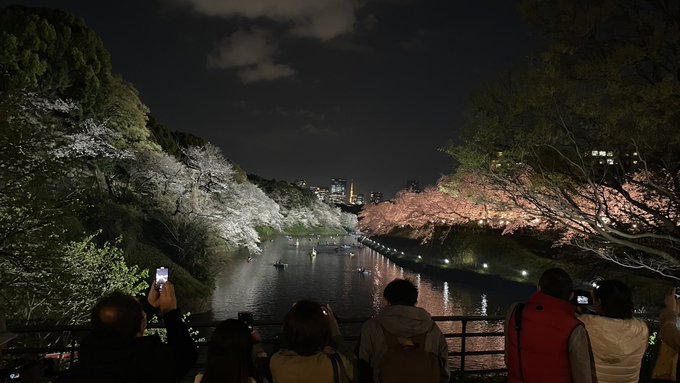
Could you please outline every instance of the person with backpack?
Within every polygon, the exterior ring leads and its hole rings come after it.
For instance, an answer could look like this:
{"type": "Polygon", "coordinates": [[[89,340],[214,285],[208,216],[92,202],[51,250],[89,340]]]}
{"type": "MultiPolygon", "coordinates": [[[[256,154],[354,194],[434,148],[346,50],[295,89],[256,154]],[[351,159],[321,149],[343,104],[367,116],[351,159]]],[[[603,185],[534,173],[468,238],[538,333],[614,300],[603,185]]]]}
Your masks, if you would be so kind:
{"type": "Polygon", "coordinates": [[[359,363],[359,382],[404,383],[410,382],[429,383],[440,383],[449,382],[450,372],[448,364],[448,347],[442,332],[426,310],[415,306],[419,291],[411,281],[403,279],[395,279],[386,286],[383,295],[388,304],[378,315],[363,324],[357,348],[359,363]]]}
{"type": "Polygon", "coordinates": [[[540,277],[537,292],[532,295],[528,302],[513,305],[508,312],[505,323],[505,360],[508,371],[508,383],[588,383],[597,382],[588,334],[582,322],[577,319],[574,306],[570,302],[573,292],[573,282],[564,269],[553,268],[545,271],[540,277]]]}

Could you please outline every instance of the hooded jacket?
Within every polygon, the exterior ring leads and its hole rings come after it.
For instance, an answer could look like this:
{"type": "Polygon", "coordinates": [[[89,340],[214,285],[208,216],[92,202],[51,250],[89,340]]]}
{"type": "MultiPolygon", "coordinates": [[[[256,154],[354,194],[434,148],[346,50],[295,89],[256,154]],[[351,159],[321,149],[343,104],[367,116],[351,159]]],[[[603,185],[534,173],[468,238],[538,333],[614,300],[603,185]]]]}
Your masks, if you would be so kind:
{"type": "Polygon", "coordinates": [[[589,335],[594,359],[598,383],[622,383],[627,382],[634,383],[638,382],[642,358],[646,350],[648,338],[648,328],[644,321],[636,318],[628,319],[618,319],[595,315],[582,315],[578,318],[583,322],[589,335]]]}
{"type": "Polygon", "coordinates": [[[379,372],[376,367],[387,349],[382,328],[399,338],[409,338],[426,333],[424,350],[437,355],[440,363],[440,377],[442,382],[448,382],[450,378],[450,372],[448,364],[448,346],[442,333],[427,311],[419,307],[402,305],[391,305],[386,307],[375,317],[368,320],[362,327],[358,351],[359,359],[369,363],[373,370],[373,376],[374,382],[378,382],[379,372]]]}

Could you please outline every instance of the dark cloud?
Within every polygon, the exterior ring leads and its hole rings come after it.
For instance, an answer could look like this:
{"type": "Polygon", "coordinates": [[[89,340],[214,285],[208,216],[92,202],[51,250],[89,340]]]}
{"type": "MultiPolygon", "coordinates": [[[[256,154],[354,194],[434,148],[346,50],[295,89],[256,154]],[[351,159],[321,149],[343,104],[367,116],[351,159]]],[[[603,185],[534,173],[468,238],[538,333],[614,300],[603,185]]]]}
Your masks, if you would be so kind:
{"type": "Polygon", "coordinates": [[[208,67],[226,69],[235,67],[238,76],[243,83],[248,83],[266,80],[273,80],[294,75],[296,71],[290,65],[274,63],[278,45],[273,41],[269,32],[261,30],[238,31],[222,41],[220,45],[207,58],[208,67]]]}
{"type": "Polygon", "coordinates": [[[239,16],[251,19],[264,18],[283,23],[290,24],[290,33],[297,36],[314,38],[325,41],[353,31],[355,21],[354,6],[353,0],[231,0],[227,1],[219,0],[167,0],[179,3],[191,4],[197,12],[210,16],[225,17],[239,16]]]}

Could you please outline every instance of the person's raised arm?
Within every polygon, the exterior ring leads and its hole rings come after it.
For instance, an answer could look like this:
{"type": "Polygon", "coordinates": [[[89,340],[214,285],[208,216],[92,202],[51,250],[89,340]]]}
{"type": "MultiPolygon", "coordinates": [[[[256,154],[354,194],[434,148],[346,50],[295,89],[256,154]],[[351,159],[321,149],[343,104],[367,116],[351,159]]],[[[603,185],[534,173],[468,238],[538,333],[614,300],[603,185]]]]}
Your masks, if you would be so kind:
{"type": "Polygon", "coordinates": [[[339,329],[339,325],[336,317],[330,305],[326,305],[323,309],[327,312],[328,323],[330,330],[332,339],[331,340],[331,346],[347,357],[351,359],[354,357],[352,350],[348,347],[341,334],[339,329]]]}
{"type": "Polygon", "coordinates": [[[592,353],[588,335],[584,325],[578,325],[572,332],[569,339],[568,350],[573,383],[592,383],[597,381],[592,353]]]}
{"type": "Polygon", "coordinates": [[[167,281],[161,290],[158,299],[153,303],[156,303],[166,327],[168,344],[174,355],[174,368],[180,381],[197,361],[197,348],[195,342],[191,336],[188,327],[182,320],[182,313],[177,307],[177,301],[174,286],[170,281],[167,281]]]}
{"type": "Polygon", "coordinates": [[[676,351],[680,351],[680,331],[677,326],[676,322],[678,314],[678,302],[675,296],[675,288],[668,291],[664,299],[665,308],[662,311],[660,315],[660,325],[659,336],[664,343],[676,351]]]}
{"type": "Polygon", "coordinates": [[[332,339],[331,340],[331,346],[337,350],[341,354],[345,356],[352,366],[347,366],[351,372],[350,380],[355,380],[356,374],[356,360],[353,351],[345,341],[340,332],[337,319],[330,305],[326,305],[324,309],[327,313],[328,323],[330,330],[332,339]]]}
{"type": "Polygon", "coordinates": [[[146,299],[140,299],[142,307],[148,319],[150,320],[152,316],[156,315],[158,312],[158,302],[160,295],[156,287],[155,281],[151,283],[149,291],[148,291],[146,299]]]}

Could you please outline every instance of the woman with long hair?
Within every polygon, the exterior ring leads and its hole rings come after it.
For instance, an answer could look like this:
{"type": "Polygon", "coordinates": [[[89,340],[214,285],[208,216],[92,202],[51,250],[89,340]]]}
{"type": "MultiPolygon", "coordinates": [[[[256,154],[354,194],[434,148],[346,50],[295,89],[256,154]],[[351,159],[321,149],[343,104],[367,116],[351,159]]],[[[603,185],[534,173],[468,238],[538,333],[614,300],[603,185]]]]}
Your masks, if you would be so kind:
{"type": "Polygon", "coordinates": [[[606,280],[598,282],[593,291],[594,307],[597,315],[580,315],[579,318],[584,324],[590,339],[598,383],[638,383],[642,358],[646,350],[648,338],[648,329],[646,324],[643,320],[633,317],[634,308],[631,291],[626,284],[617,280],[606,280]]]}
{"type": "Polygon", "coordinates": [[[208,349],[206,366],[204,372],[197,375],[194,383],[262,383],[267,382],[260,377],[254,362],[254,355],[255,337],[251,330],[244,322],[234,319],[226,319],[216,328],[210,340],[208,349]]]}
{"type": "Polygon", "coordinates": [[[339,330],[337,321],[330,307],[308,300],[301,300],[294,305],[285,317],[282,336],[282,349],[273,355],[270,362],[273,383],[340,383],[352,381],[355,375],[352,354],[351,350],[345,349],[339,330]]]}

